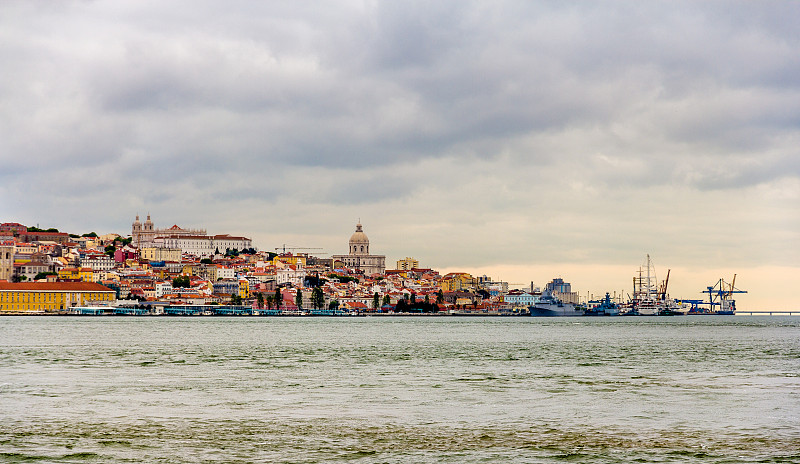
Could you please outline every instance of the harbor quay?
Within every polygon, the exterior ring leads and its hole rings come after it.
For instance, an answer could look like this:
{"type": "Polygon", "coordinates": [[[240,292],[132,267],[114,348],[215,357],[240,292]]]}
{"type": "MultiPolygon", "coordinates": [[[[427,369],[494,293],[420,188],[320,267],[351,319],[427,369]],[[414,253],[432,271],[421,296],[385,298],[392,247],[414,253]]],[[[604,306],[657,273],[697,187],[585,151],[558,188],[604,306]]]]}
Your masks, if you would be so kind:
{"type": "Polygon", "coordinates": [[[539,316],[655,316],[736,314],[735,295],[746,292],[735,287],[736,275],[729,281],[721,279],[705,288],[703,299],[677,299],[669,296],[669,269],[664,280],[658,280],[649,254],[634,275],[631,292],[597,297],[583,296],[569,282],[558,276],[541,287],[532,283],[522,288],[510,288],[510,283],[464,272],[439,273],[436,269],[421,266],[418,259],[407,256],[396,261],[395,269],[386,268],[386,256],[373,253],[363,225],[359,221],[347,243],[347,253],[327,256],[319,248],[282,246],[264,250],[257,249],[249,237],[226,234],[209,235],[205,228],[156,227],[149,214],[143,222],[137,214],[129,235],[88,233],[80,235],[10,223],[0,224],[0,314],[156,316],[539,316]]]}

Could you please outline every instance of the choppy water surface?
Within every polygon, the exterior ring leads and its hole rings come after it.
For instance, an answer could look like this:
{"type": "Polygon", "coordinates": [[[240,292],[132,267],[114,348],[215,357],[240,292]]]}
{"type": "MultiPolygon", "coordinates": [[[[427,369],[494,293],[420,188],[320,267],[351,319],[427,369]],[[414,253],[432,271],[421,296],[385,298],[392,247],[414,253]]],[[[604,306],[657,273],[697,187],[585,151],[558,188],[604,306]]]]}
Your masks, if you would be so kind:
{"type": "Polygon", "coordinates": [[[455,462],[800,462],[800,318],[696,316],[671,318],[557,319],[521,318],[235,318],[0,317],[0,460],[14,462],[455,462]]]}

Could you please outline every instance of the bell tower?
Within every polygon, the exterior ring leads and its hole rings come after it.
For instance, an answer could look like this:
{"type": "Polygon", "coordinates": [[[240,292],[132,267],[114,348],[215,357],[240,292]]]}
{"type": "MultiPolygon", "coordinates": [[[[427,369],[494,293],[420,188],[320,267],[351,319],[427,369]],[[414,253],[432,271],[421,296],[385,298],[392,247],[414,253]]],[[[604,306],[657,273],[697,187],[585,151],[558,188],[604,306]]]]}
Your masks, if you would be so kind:
{"type": "Polygon", "coordinates": [[[138,248],[141,239],[142,225],[139,218],[138,213],[135,220],[132,225],[132,244],[138,248]]]}

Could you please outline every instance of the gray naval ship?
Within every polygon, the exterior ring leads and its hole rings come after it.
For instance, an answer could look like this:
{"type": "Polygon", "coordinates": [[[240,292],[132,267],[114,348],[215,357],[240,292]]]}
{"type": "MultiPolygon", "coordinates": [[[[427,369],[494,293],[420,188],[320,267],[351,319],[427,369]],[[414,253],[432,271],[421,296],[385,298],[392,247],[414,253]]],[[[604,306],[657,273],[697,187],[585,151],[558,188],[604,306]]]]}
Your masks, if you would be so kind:
{"type": "Polygon", "coordinates": [[[542,317],[563,316],[583,316],[584,312],[583,308],[579,308],[575,304],[563,302],[551,295],[543,295],[538,302],[531,306],[529,306],[530,316],[542,317]]]}
{"type": "Polygon", "coordinates": [[[547,284],[538,301],[533,305],[529,307],[530,316],[544,317],[561,316],[580,316],[584,315],[584,308],[578,307],[572,303],[565,302],[554,296],[557,294],[568,294],[572,292],[571,285],[569,282],[565,282],[562,278],[555,278],[547,284]]]}

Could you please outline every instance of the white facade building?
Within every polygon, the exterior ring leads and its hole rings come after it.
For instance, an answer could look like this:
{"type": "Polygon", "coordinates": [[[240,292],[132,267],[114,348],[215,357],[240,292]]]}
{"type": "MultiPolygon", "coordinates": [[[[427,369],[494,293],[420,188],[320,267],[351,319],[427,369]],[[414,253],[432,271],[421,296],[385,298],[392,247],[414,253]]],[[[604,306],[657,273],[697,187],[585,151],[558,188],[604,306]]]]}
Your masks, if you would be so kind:
{"type": "Polygon", "coordinates": [[[301,266],[288,265],[284,268],[276,270],[276,281],[278,285],[286,284],[290,284],[295,287],[302,287],[306,274],[306,270],[301,266]]]}
{"type": "Polygon", "coordinates": [[[175,248],[179,249],[183,252],[197,256],[211,256],[218,252],[222,254],[227,250],[242,250],[246,248],[253,248],[252,242],[249,238],[232,236],[227,235],[201,236],[172,236],[156,237],[153,242],[153,246],[164,248],[175,248]]]}
{"type": "Polygon", "coordinates": [[[102,253],[104,254],[92,254],[80,259],[80,266],[90,268],[96,271],[108,271],[114,269],[116,264],[112,256],[102,253]]]}
{"type": "Polygon", "coordinates": [[[173,288],[171,283],[167,281],[162,282],[158,282],[154,284],[155,292],[155,297],[160,298],[165,295],[173,293],[173,288]]]}
{"type": "Polygon", "coordinates": [[[540,298],[538,296],[521,290],[512,290],[503,296],[503,301],[512,305],[530,306],[536,304],[540,298]]]}
{"type": "Polygon", "coordinates": [[[217,272],[216,275],[217,279],[232,279],[236,278],[236,273],[235,269],[228,267],[219,265],[217,268],[217,272]]]}

